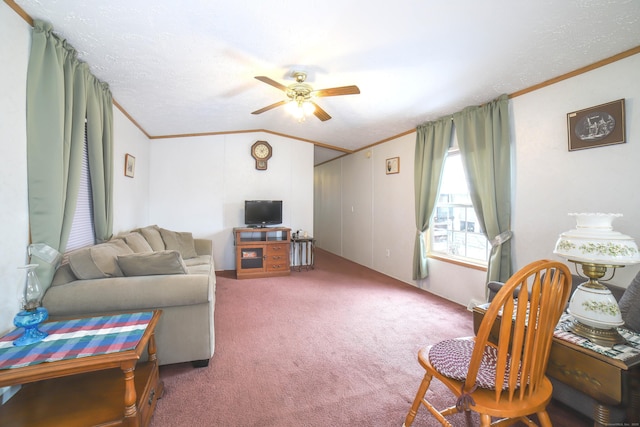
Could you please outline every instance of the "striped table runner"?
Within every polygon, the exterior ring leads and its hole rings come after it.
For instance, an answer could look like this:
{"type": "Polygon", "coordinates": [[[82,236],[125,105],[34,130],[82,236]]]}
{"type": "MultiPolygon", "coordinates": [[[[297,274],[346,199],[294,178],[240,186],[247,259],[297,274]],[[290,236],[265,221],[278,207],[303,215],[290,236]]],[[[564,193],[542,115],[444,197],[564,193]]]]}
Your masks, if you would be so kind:
{"type": "Polygon", "coordinates": [[[39,329],[49,334],[43,341],[25,346],[13,346],[13,341],[19,337],[24,331],[20,328],[12,331],[0,338],[0,370],[5,369],[18,368],[43,363],[124,351],[134,349],[139,342],[154,313],[150,312],[128,313],[114,315],[58,321],[43,323],[39,329]]]}

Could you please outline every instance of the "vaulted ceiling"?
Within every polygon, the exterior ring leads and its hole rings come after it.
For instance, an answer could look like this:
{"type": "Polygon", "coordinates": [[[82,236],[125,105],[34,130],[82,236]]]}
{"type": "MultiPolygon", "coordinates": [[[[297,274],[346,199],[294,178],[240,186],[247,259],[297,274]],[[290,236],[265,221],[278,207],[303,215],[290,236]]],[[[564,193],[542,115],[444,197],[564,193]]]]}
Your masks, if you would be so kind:
{"type": "Polygon", "coordinates": [[[485,0],[434,1],[430,0],[361,1],[329,0],[306,2],[287,0],[180,0],[112,0],[99,2],[82,0],[14,0],[28,15],[53,23],[54,31],[76,48],[80,59],[87,62],[95,75],[109,84],[116,102],[149,137],[263,130],[316,143],[316,164],[346,152],[357,150],[415,129],[417,125],[495,98],[504,93],[511,94],[640,46],[640,0],[539,0],[535,1],[485,0]],[[253,78],[263,75],[285,86],[293,84],[293,71],[305,71],[308,83],[316,90],[357,84],[361,94],[317,98],[315,102],[333,118],[324,122],[312,116],[299,123],[281,106],[257,115],[251,112],[284,99],[282,90],[253,78]]]}

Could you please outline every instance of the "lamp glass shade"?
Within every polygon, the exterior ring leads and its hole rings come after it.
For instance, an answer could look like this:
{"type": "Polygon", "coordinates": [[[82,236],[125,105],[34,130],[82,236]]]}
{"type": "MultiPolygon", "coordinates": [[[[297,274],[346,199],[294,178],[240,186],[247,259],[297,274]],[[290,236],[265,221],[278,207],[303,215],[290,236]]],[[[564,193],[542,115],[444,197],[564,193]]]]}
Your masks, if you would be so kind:
{"type": "Polygon", "coordinates": [[[21,268],[26,269],[26,278],[23,296],[24,300],[24,310],[34,310],[41,305],[41,300],[43,296],[42,288],[36,272],[37,264],[29,264],[21,268]]]}
{"type": "Polygon", "coordinates": [[[608,288],[601,289],[593,288],[588,286],[588,282],[578,286],[572,295],[567,312],[583,324],[600,329],[609,329],[624,325],[618,303],[608,288]]]}
{"type": "Polygon", "coordinates": [[[577,228],[560,234],[555,246],[554,253],[565,258],[579,262],[583,262],[616,266],[623,266],[640,262],[640,253],[634,240],[628,236],[613,230],[612,223],[615,218],[622,216],[621,214],[587,213],[573,213],[569,216],[576,216],[577,228]]]}
{"type": "Polygon", "coordinates": [[[555,246],[554,253],[573,262],[582,266],[582,271],[589,280],[578,286],[572,295],[569,305],[568,312],[579,322],[590,327],[604,330],[613,329],[624,324],[618,304],[611,291],[598,281],[603,277],[608,269],[621,267],[640,262],[640,254],[634,240],[630,237],[613,230],[612,222],[622,214],[589,213],[569,214],[576,217],[577,224],[576,228],[560,234],[555,246]]]}

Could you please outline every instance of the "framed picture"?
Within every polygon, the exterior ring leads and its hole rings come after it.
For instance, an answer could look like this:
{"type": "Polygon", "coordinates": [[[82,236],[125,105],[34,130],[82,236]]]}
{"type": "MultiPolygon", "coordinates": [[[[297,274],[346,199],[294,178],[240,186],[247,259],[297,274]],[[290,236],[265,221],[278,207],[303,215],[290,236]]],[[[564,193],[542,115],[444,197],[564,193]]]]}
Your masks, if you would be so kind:
{"type": "Polygon", "coordinates": [[[399,157],[395,157],[387,159],[386,160],[386,164],[385,168],[386,174],[395,174],[399,173],[400,164],[400,160],[399,157]]]}
{"type": "Polygon", "coordinates": [[[567,114],[568,132],[568,141],[569,151],[571,151],[617,144],[625,143],[625,108],[624,99],[619,100],[578,111],[567,114]]]}
{"type": "Polygon", "coordinates": [[[125,163],[124,172],[125,176],[133,178],[134,177],[135,167],[135,157],[129,154],[125,154],[125,163]]]}

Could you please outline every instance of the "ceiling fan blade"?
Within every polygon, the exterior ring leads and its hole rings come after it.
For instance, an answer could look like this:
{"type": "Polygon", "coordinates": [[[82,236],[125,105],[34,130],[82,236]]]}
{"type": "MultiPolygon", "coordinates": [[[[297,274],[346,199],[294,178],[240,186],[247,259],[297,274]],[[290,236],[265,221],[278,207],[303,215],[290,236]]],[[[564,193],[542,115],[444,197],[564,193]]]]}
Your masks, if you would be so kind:
{"type": "Polygon", "coordinates": [[[331,88],[318,90],[313,92],[314,95],[318,97],[336,96],[343,95],[359,94],[360,92],[359,88],[354,85],[350,85],[352,86],[347,86],[331,88]]]}
{"type": "Polygon", "coordinates": [[[287,87],[266,76],[255,76],[255,80],[256,79],[265,83],[273,86],[281,90],[286,91],[287,87]]]}
{"type": "Polygon", "coordinates": [[[285,104],[286,102],[287,101],[283,100],[270,105],[250,113],[255,115],[260,114],[267,111],[285,104]]]}
{"type": "Polygon", "coordinates": [[[326,121],[330,119],[331,119],[331,117],[328,113],[315,103],[311,102],[314,105],[315,109],[313,114],[319,119],[322,121],[326,121]]]}

